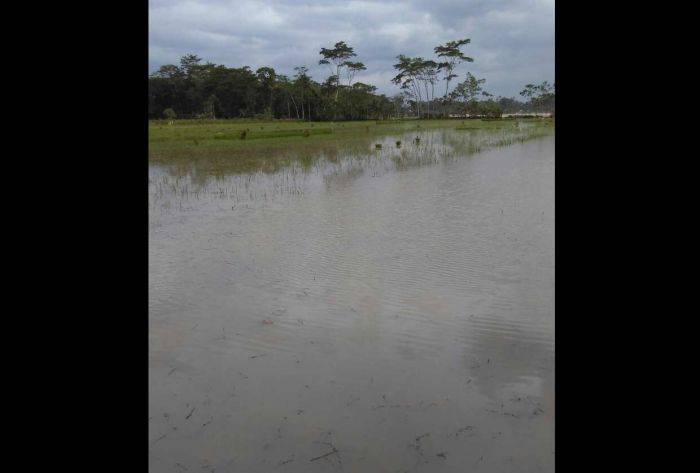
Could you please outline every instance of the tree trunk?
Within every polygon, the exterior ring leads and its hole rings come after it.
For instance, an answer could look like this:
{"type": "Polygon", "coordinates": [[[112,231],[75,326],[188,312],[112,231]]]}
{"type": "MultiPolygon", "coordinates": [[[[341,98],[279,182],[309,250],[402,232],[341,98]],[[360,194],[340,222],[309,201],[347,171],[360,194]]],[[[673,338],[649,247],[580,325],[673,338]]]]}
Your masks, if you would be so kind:
{"type": "Polygon", "coordinates": [[[336,92],[335,99],[336,103],[338,100],[338,96],[340,83],[340,79],[339,72],[340,67],[338,64],[336,67],[336,92]]]}
{"type": "Polygon", "coordinates": [[[449,89],[449,83],[450,81],[446,79],[446,87],[443,104],[443,114],[446,119],[448,115],[447,110],[448,112],[447,101],[447,97],[449,89]]]}
{"type": "Polygon", "coordinates": [[[422,81],[424,82],[423,84],[425,91],[426,95],[427,109],[427,117],[430,118],[430,106],[428,90],[427,84],[428,85],[426,81],[422,81]]]}
{"type": "Polygon", "coordinates": [[[299,118],[299,112],[298,107],[294,98],[291,94],[290,97],[295,107],[295,110],[296,114],[298,120],[299,118]]]}
{"type": "Polygon", "coordinates": [[[417,109],[418,117],[420,120],[421,116],[421,107],[422,97],[420,91],[420,84],[416,83],[413,83],[414,90],[416,91],[417,105],[417,109]]]}

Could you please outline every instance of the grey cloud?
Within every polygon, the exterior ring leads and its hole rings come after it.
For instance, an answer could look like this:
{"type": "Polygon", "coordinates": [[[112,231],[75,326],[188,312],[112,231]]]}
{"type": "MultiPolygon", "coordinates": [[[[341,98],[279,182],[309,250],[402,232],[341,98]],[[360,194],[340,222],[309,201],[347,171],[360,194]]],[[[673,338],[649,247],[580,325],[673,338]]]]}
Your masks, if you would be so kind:
{"type": "Polygon", "coordinates": [[[254,69],[261,66],[272,66],[280,73],[292,75],[295,66],[307,65],[315,79],[321,81],[328,75],[328,70],[318,65],[319,49],[342,39],[354,47],[358,57],[368,68],[355,79],[377,86],[380,92],[392,95],[400,90],[389,81],[395,73],[393,66],[397,54],[418,55],[431,58],[435,46],[450,40],[467,37],[472,39],[465,52],[476,60],[459,68],[462,76],[467,70],[486,79],[487,90],[500,95],[515,97],[527,82],[554,81],[554,2],[545,0],[468,0],[348,1],[242,0],[151,0],[149,7],[149,67],[152,72],[162,64],[176,63],[183,54],[196,53],[206,61],[237,67],[247,65],[254,69]]]}

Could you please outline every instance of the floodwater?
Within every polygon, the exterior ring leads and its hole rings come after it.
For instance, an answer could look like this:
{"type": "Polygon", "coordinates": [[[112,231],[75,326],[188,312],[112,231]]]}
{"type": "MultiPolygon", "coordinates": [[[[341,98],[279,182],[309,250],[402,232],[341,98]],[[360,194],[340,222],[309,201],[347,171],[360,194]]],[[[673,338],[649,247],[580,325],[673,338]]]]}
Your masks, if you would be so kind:
{"type": "Polygon", "coordinates": [[[421,143],[412,142],[413,135],[391,136],[367,142],[366,151],[302,159],[274,172],[199,172],[197,167],[151,165],[149,173],[149,468],[151,472],[554,472],[554,136],[511,143],[482,134],[445,130],[420,133],[421,143]],[[503,146],[473,146],[474,140],[498,142],[503,146]]]}

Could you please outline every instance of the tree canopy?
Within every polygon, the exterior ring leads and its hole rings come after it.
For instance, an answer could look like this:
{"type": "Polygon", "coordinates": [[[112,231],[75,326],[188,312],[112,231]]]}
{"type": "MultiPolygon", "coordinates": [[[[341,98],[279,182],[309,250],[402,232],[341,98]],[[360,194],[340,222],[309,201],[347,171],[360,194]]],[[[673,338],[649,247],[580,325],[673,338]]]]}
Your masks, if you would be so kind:
{"type": "Polygon", "coordinates": [[[524,101],[501,97],[495,99],[487,92],[482,90],[485,79],[478,79],[467,71],[466,79],[450,90],[451,83],[460,76],[457,70],[461,64],[475,61],[462,51],[472,41],[467,38],[447,42],[434,48],[435,58],[413,57],[400,54],[394,67],[397,73],[392,80],[402,91],[391,98],[378,94],[375,86],[355,81],[359,74],[368,68],[359,61],[353,47],[341,40],[329,48],[321,47],[319,64],[328,66],[329,75],[319,83],[311,77],[307,65],[295,66],[293,76],[278,73],[272,66],[259,67],[254,72],[249,66],[233,67],[206,62],[195,54],[184,54],[178,64],[164,64],[149,77],[148,114],[150,118],[277,118],[313,120],[381,119],[391,117],[425,117],[430,118],[483,109],[512,111],[554,111],[554,86],[545,81],[538,85],[528,83],[520,94],[524,101]],[[442,80],[445,88],[435,97],[442,80]]]}

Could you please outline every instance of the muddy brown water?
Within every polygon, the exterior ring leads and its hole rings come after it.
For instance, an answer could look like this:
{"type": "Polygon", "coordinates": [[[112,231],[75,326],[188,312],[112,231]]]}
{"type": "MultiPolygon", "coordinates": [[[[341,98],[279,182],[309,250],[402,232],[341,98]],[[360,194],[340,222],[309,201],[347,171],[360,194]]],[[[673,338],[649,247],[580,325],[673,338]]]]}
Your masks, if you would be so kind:
{"type": "Polygon", "coordinates": [[[215,472],[375,472],[554,471],[554,137],[548,136],[475,152],[463,131],[424,132],[418,145],[408,135],[384,137],[381,151],[368,142],[366,153],[303,161],[272,173],[223,173],[201,176],[194,167],[151,166],[149,173],[149,471],[154,472],[200,471],[215,472]]]}

